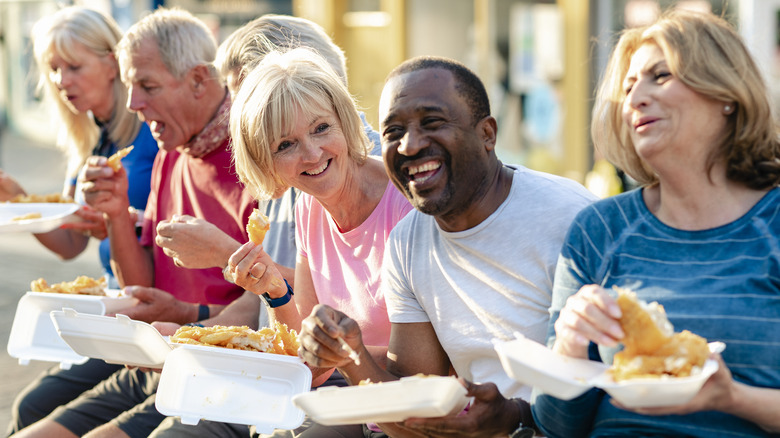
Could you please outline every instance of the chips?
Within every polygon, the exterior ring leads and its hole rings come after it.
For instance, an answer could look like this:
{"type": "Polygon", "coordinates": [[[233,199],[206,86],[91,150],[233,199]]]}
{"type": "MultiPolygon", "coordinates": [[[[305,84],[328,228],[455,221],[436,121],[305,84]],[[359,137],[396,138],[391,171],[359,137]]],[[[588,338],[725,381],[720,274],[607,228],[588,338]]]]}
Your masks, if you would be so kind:
{"type": "Polygon", "coordinates": [[[8,200],[8,202],[15,203],[72,203],[75,201],[71,198],[58,193],[54,193],[52,194],[47,194],[41,195],[37,194],[23,195],[17,195],[12,198],[8,200]]]}
{"type": "Polygon", "coordinates": [[[36,292],[58,293],[102,296],[106,296],[106,282],[105,278],[96,279],[86,276],[79,276],[74,280],[69,282],[65,282],[49,285],[45,279],[40,278],[31,282],[31,291],[36,292]]]}
{"type": "Polygon", "coordinates": [[[132,145],[119,150],[108,158],[107,163],[115,172],[119,171],[122,166],[121,163],[121,159],[128,155],[133,149],[132,145]]]}
{"type": "Polygon", "coordinates": [[[171,342],[186,344],[211,346],[248,351],[254,351],[286,355],[296,356],[300,346],[296,330],[288,329],[287,325],[276,321],[274,328],[266,327],[256,331],[246,326],[227,326],[217,325],[209,327],[185,326],[180,327],[170,338],[171,342]]]}
{"type": "Polygon", "coordinates": [[[14,217],[10,220],[15,221],[19,221],[36,219],[40,219],[43,215],[39,212],[32,212],[26,214],[14,217]]]}

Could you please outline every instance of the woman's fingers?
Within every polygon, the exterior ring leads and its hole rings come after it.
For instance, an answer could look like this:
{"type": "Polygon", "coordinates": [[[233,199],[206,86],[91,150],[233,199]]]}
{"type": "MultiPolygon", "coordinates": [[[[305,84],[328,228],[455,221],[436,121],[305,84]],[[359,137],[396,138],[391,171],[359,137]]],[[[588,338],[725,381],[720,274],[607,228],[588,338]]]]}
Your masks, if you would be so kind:
{"type": "Polygon", "coordinates": [[[568,299],[555,324],[556,336],[556,351],[581,356],[585,354],[585,348],[591,342],[611,347],[615,346],[624,336],[619,321],[621,314],[620,310],[615,301],[604,288],[594,285],[589,285],[582,288],[568,299]]]}

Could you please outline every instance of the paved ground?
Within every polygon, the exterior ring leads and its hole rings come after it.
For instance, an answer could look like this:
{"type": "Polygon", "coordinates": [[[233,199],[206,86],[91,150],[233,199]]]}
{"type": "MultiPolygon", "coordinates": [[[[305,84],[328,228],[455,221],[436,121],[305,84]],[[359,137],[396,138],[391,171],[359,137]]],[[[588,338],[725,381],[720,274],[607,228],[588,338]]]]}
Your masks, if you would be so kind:
{"type": "MultiPolygon", "coordinates": [[[[10,408],[15,395],[20,390],[40,372],[55,364],[34,361],[24,367],[7,353],[7,344],[18,300],[29,288],[29,282],[42,276],[51,282],[71,280],[80,275],[100,276],[96,242],[92,242],[84,253],[74,260],[63,261],[45,248],[30,234],[0,234],[0,344],[2,348],[0,355],[0,434],[4,433],[10,418],[10,408]]],[[[64,177],[64,157],[58,150],[17,136],[7,131],[0,136],[0,168],[10,173],[31,193],[51,193],[60,191],[64,177]]]]}

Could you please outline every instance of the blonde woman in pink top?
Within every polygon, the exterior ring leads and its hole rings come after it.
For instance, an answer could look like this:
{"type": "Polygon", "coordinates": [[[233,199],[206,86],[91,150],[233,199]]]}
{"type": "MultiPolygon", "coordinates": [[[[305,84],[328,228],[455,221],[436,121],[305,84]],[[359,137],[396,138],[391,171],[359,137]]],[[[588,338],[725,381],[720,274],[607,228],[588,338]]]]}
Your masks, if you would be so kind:
{"type": "Polygon", "coordinates": [[[233,272],[237,284],[265,298],[272,318],[300,331],[301,321],[320,303],[357,316],[371,355],[382,364],[385,360],[390,327],[383,297],[379,293],[379,279],[385,242],[391,230],[412,208],[407,199],[390,183],[381,159],[367,155],[370,143],[364,132],[359,114],[343,81],[319,55],[309,49],[299,48],[285,52],[270,52],[245,78],[234,100],[230,123],[236,169],[242,181],[260,199],[269,198],[291,186],[304,192],[296,207],[296,241],[298,248],[293,294],[262,247],[249,243],[242,246],[229,260],[228,270],[233,272]]]}

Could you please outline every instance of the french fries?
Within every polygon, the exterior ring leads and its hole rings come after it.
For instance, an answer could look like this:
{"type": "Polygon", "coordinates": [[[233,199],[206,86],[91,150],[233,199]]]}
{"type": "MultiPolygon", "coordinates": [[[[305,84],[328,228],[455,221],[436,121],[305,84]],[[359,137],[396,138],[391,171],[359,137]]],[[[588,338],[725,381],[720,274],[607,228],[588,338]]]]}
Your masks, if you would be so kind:
{"type": "Polygon", "coordinates": [[[132,145],[119,150],[108,158],[107,163],[115,172],[119,171],[122,166],[121,163],[121,159],[128,155],[132,151],[134,147],[132,145]]]}

